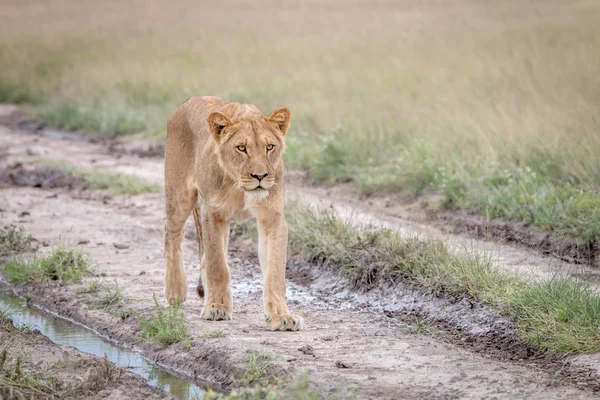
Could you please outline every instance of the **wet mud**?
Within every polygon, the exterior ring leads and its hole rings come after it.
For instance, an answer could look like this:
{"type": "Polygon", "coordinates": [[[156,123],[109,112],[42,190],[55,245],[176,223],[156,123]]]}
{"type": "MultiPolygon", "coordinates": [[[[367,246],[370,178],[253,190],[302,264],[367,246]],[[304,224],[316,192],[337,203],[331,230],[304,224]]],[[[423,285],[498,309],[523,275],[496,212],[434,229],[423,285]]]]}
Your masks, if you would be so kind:
{"type": "Polygon", "coordinates": [[[61,188],[67,190],[83,190],[87,189],[87,184],[83,179],[71,173],[62,171],[49,166],[27,165],[20,162],[10,165],[4,168],[0,168],[0,185],[11,186],[22,186],[46,189],[52,189],[61,188]]]}

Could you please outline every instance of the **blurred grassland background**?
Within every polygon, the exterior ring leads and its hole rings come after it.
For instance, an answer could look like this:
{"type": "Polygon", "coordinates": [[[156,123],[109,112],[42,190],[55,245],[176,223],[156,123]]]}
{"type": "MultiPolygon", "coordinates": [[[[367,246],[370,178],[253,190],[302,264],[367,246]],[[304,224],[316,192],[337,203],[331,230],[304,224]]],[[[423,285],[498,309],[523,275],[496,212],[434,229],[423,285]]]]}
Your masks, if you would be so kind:
{"type": "Polygon", "coordinates": [[[26,103],[38,119],[62,128],[88,130],[110,136],[140,133],[158,139],[164,137],[167,116],[190,95],[218,95],[230,100],[257,104],[264,114],[283,104],[292,110],[293,117],[286,156],[287,168],[305,168],[317,183],[353,182],[362,192],[396,192],[408,195],[441,192],[445,205],[476,209],[486,216],[528,221],[535,227],[552,230],[592,242],[600,236],[600,2],[596,0],[523,0],[273,1],[180,1],[2,0],[0,6],[0,102],[26,103]]]}

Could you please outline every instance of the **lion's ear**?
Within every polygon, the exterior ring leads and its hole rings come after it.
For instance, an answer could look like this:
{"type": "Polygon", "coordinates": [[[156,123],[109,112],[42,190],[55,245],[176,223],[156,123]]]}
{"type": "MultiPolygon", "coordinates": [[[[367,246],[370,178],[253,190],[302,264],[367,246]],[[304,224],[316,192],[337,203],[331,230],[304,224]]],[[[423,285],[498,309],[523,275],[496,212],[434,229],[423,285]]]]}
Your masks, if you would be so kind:
{"type": "Polygon", "coordinates": [[[285,135],[290,125],[291,113],[288,109],[284,107],[280,107],[271,113],[267,118],[267,120],[277,123],[278,128],[283,135],[285,135]]]}
{"type": "Polygon", "coordinates": [[[221,138],[221,133],[224,128],[233,124],[233,121],[229,117],[224,114],[220,112],[213,112],[208,116],[207,121],[209,129],[216,141],[219,142],[221,138]]]}

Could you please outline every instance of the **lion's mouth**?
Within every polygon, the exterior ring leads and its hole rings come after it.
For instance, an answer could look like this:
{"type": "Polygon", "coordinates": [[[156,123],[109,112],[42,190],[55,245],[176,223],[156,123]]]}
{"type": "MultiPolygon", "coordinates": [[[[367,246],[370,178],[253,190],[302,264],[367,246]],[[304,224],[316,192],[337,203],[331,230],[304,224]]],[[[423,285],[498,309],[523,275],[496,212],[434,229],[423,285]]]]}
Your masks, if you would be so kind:
{"type": "Polygon", "coordinates": [[[258,186],[257,186],[253,188],[245,188],[243,189],[247,192],[260,192],[269,190],[259,184],[258,186]]]}

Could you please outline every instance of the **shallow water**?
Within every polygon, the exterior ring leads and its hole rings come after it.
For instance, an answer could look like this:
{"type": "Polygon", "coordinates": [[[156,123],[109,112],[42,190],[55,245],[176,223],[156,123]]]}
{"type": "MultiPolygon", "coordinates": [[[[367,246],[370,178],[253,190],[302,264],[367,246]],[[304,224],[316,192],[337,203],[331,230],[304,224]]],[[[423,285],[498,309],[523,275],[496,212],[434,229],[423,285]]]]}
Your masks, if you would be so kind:
{"type": "Polygon", "coordinates": [[[25,300],[12,294],[4,285],[0,285],[0,309],[9,309],[15,326],[25,326],[38,330],[55,343],[74,347],[81,351],[92,354],[98,357],[102,357],[106,354],[109,360],[145,378],[151,386],[159,387],[179,400],[202,399],[204,391],[191,382],[156,367],[145,361],[141,355],[135,351],[121,348],[106,342],[94,333],[84,328],[50,316],[39,310],[27,307],[25,300]]]}

